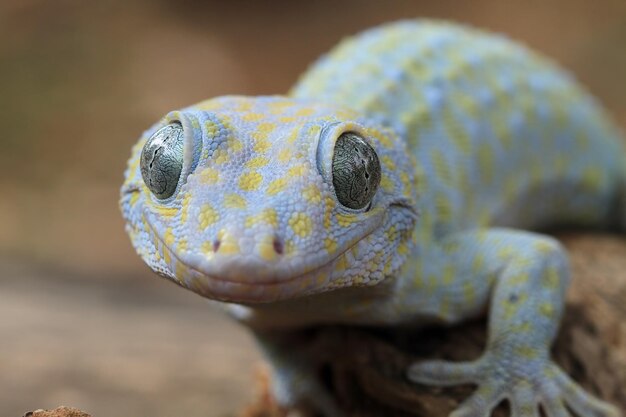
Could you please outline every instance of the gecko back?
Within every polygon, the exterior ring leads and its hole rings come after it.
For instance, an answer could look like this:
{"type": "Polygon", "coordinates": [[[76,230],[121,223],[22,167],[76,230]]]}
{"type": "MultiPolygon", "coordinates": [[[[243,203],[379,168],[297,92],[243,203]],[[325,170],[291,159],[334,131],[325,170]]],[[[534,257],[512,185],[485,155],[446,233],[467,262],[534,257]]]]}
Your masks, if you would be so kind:
{"type": "Polygon", "coordinates": [[[625,211],[619,202],[626,176],[625,154],[621,134],[594,99],[565,72],[543,57],[503,37],[464,26],[427,20],[394,23],[372,29],[344,41],[317,62],[291,91],[293,97],[318,99],[351,107],[393,127],[408,144],[417,160],[418,191],[422,216],[419,226],[424,236],[439,235],[468,228],[494,225],[536,228],[566,224],[601,226],[615,223],[615,210],[625,211]]]}

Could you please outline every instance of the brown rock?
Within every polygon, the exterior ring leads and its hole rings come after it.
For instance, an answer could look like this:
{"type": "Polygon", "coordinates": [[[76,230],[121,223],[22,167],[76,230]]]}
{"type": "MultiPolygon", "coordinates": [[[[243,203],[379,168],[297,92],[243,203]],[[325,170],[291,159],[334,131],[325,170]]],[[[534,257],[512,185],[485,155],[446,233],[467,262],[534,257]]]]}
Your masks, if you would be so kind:
{"type": "MultiPolygon", "coordinates": [[[[333,327],[319,329],[317,337],[321,347],[318,359],[322,365],[324,378],[339,403],[349,416],[409,416],[432,417],[447,416],[472,390],[471,385],[446,389],[424,387],[409,383],[404,376],[407,366],[414,361],[427,358],[443,358],[453,360],[468,360],[478,357],[483,350],[486,334],[485,320],[462,324],[449,329],[431,328],[417,332],[403,333],[396,331],[333,327]]],[[[616,236],[595,234],[585,235],[559,235],[570,253],[573,272],[573,283],[568,295],[568,304],[560,332],[553,350],[555,360],[577,381],[589,391],[626,411],[626,239],[616,236]]],[[[271,417],[285,415],[284,411],[278,410],[267,393],[267,377],[263,377],[262,392],[259,402],[245,410],[244,417],[271,417]]],[[[505,403],[494,412],[494,417],[510,416],[505,403]]]]}
{"type": "Polygon", "coordinates": [[[25,413],[23,417],[91,417],[90,415],[84,412],[74,408],[62,406],[52,410],[43,410],[41,409],[25,413]]]}

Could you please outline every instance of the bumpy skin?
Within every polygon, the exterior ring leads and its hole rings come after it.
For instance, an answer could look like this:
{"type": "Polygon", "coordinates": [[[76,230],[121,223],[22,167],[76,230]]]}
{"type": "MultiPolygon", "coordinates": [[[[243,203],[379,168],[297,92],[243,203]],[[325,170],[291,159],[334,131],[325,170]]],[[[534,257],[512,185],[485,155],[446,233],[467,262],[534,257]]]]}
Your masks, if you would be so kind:
{"type": "Polygon", "coordinates": [[[540,406],[549,417],[570,416],[566,406],[580,416],[619,416],[619,411],[587,394],[551,361],[549,351],[560,321],[569,274],[567,257],[559,243],[547,236],[520,230],[567,224],[605,227],[619,223],[626,167],[620,135],[595,102],[570,77],[547,61],[511,41],[466,27],[433,21],[407,21],[375,28],[345,41],[317,62],[286,97],[219,97],[170,114],[146,132],[133,150],[122,191],[122,209],[134,247],[154,271],[218,303],[254,331],[275,368],[275,394],[284,404],[306,404],[328,415],[341,415],[306,363],[306,345],[297,329],[316,324],[396,325],[458,322],[489,310],[489,338],[484,356],[470,363],[429,362],[414,364],[407,372],[411,381],[432,385],[477,384],[477,391],[451,415],[486,417],[500,400],[509,399],[512,417],[538,416],[540,406]],[[369,206],[356,211],[340,204],[333,189],[332,162],[335,141],[344,132],[356,133],[374,148],[381,163],[381,182],[369,206]],[[142,146],[156,130],[177,120],[184,130],[183,169],[173,197],[159,201],[143,183],[139,165],[142,146]]]}

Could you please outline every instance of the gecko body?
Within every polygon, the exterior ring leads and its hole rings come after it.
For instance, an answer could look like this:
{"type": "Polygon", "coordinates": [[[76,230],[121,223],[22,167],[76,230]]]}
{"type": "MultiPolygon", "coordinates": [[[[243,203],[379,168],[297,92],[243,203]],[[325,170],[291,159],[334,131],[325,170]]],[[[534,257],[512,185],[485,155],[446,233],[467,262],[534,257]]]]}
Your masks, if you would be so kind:
{"type": "Polygon", "coordinates": [[[489,311],[489,337],[484,355],[472,362],[427,361],[412,365],[406,375],[414,382],[433,385],[476,384],[478,389],[451,415],[486,417],[501,400],[509,399],[512,416],[537,416],[540,406],[551,417],[569,416],[566,406],[581,416],[619,416],[619,411],[586,393],[550,360],[549,349],[557,331],[569,277],[567,256],[556,239],[530,231],[552,226],[616,227],[625,223],[626,158],[620,133],[598,104],[571,77],[548,60],[507,39],[468,27],[443,22],[420,20],[388,24],[347,39],[313,65],[287,96],[253,97],[230,96],[214,98],[168,114],[144,134],[133,150],[120,200],[129,235],[138,253],[154,271],[218,303],[253,331],[274,367],[274,393],[282,404],[307,406],[330,416],[341,414],[307,363],[297,329],[331,323],[392,326],[458,322],[489,311]]]}

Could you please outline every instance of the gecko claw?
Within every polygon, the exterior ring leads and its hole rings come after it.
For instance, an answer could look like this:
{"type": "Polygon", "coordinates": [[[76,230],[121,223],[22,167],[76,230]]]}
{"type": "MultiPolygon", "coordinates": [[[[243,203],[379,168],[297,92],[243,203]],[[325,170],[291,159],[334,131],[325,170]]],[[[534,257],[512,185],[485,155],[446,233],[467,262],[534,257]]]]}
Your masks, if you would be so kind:
{"type": "Polygon", "coordinates": [[[511,417],[539,417],[539,411],[541,407],[548,417],[571,417],[568,407],[580,417],[622,417],[621,413],[613,406],[598,399],[587,393],[556,365],[546,359],[540,368],[538,363],[533,363],[528,366],[512,366],[496,356],[488,354],[475,361],[457,363],[439,360],[426,361],[411,365],[407,371],[408,380],[418,383],[439,387],[467,384],[477,385],[477,390],[451,413],[448,417],[489,417],[496,406],[505,399],[510,403],[511,417]]]}

